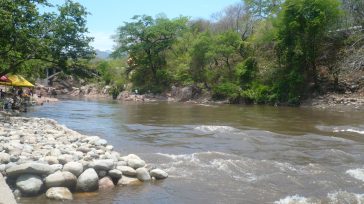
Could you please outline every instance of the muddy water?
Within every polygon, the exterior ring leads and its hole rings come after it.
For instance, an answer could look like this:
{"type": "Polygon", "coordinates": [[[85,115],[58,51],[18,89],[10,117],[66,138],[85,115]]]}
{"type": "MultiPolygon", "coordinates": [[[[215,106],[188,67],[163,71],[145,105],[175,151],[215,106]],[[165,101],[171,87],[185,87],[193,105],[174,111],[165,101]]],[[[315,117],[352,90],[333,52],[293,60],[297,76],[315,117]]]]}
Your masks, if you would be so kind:
{"type": "MultiPolygon", "coordinates": [[[[98,135],[106,139],[119,151],[125,154],[136,153],[148,162],[152,163],[168,172],[170,176],[168,179],[135,187],[119,187],[114,190],[87,195],[76,195],[72,203],[258,203],[364,203],[364,112],[355,110],[347,112],[314,110],[309,108],[297,108],[254,106],[175,104],[162,103],[148,104],[130,104],[110,102],[84,101],[62,101],[56,104],[48,104],[42,107],[35,107],[27,116],[46,117],[54,119],[70,128],[89,135],[98,135]]],[[[19,203],[54,203],[41,197],[28,199],[22,199],[19,203]]]]}

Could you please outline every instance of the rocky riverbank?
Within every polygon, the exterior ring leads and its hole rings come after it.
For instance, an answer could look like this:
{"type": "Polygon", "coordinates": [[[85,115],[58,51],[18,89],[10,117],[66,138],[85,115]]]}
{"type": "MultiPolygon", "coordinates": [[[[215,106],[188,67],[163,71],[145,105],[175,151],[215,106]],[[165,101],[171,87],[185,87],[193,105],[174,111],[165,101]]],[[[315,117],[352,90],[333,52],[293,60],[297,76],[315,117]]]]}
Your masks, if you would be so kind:
{"type": "Polygon", "coordinates": [[[23,196],[36,196],[45,192],[47,198],[59,200],[69,200],[73,199],[72,193],[77,192],[90,192],[113,187],[120,185],[124,186],[141,184],[149,181],[153,179],[164,179],[168,177],[167,173],[160,169],[153,168],[151,165],[147,165],[141,158],[133,154],[122,156],[120,153],[113,150],[113,146],[108,144],[107,141],[97,136],[86,136],[65,127],[50,119],[15,117],[10,117],[6,118],[0,118],[0,171],[7,183],[12,190],[16,198],[23,196]]]}

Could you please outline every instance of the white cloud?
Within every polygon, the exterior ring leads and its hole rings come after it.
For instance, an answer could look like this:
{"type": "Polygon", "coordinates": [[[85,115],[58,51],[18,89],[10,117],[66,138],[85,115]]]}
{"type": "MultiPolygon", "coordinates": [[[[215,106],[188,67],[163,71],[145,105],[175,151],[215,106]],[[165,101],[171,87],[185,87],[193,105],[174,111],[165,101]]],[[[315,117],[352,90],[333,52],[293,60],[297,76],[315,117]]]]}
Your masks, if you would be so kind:
{"type": "Polygon", "coordinates": [[[89,36],[94,37],[94,41],[90,44],[96,49],[98,49],[103,51],[108,50],[113,50],[114,43],[112,38],[110,37],[114,34],[111,33],[103,32],[90,32],[89,36]]]}

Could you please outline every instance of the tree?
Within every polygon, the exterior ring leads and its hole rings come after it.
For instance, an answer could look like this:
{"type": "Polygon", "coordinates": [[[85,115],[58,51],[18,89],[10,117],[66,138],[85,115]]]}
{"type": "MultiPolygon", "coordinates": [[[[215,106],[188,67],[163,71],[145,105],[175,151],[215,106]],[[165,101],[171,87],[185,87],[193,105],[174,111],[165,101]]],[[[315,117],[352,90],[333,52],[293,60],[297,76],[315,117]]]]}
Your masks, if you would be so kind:
{"type": "Polygon", "coordinates": [[[317,81],[316,60],[320,53],[320,45],[322,44],[330,26],[335,23],[339,16],[339,9],[340,3],[336,0],[287,0],[283,5],[283,9],[278,18],[278,21],[276,25],[277,30],[278,58],[283,67],[284,76],[281,82],[280,94],[287,100],[299,101],[304,91],[305,83],[313,81],[317,86],[317,81]]]}
{"type": "Polygon", "coordinates": [[[129,72],[133,72],[133,76],[135,85],[146,85],[150,84],[159,86],[162,85],[166,85],[165,77],[167,77],[165,69],[166,63],[166,51],[169,50],[180,34],[186,27],[187,19],[186,17],[182,17],[171,20],[163,17],[159,17],[154,19],[150,16],[135,16],[132,18],[133,22],[128,22],[123,26],[119,27],[115,39],[118,45],[117,49],[111,54],[115,57],[123,56],[126,52],[133,62],[130,68],[129,72]]]}
{"type": "Polygon", "coordinates": [[[63,68],[67,65],[67,61],[71,59],[75,61],[80,58],[91,58],[93,55],[93,50],[88,44],[93,39],[85,36],[87,32],[85,20],[87,13],[84,7],[77,3],[67,0],[65,4],[59,7],[60,14],[52,13],[45,13],[41,14],[38,10],[38,6],[50,6],[46,0],[1,0],[0,3],[0,67],[0,74],[5,74],[11,72],[19,72],[22,68],[27,67],[26,63],[33,61],[45,61],[63,68]]]}
{"type": "Polygon", "coordinates": [[[267,18],[278,13],[280,11],[282,3],[285,1],[283,0],[244,0],[244,2],[250,12],[251,13],[252,13],[254,17],[259,18],[257,19],[267,18]]]}

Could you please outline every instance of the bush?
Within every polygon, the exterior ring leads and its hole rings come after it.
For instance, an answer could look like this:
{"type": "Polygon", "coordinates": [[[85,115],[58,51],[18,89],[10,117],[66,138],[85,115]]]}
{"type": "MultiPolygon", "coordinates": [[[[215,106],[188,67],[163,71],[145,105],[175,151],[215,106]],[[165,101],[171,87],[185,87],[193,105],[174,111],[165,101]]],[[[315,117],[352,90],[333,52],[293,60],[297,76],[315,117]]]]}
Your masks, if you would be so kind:
{"type": "Polygon", "coordinates": [[[239,100],[240,96],[240,92],[241,90],[239,86],[235,84],[228,82],[227,83],[223,83],[216,86],[212,88],[212,98],[216,100],[230,99],[228,100],[232,102],[239,100]]]}
{"type": "Polygon", "coordinates": [[[245,90],[244,90],[242,94],[246,101],[251,101],[258,104],[270,103],[274,102],[275,98],[271,93],[271,89],[268,86],[256,83],[252,85],[252,88],[245,90]]]}

